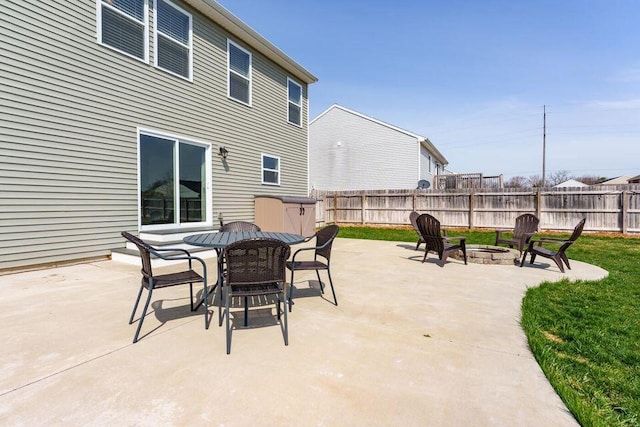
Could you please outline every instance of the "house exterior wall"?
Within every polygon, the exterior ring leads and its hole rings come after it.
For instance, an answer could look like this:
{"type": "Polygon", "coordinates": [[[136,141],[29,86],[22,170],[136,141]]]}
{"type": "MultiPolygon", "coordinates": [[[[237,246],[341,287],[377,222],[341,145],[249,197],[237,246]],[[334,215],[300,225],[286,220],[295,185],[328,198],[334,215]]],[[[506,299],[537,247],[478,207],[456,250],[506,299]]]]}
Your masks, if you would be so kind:
{"type": "Polygon", "coordinates": [[[433,177],[437,170],[438,164],[433,158],[425,146],[421,144],[420,147],[420,180],[425,180],[429,182],[432,187],[433,185],[433,177]]]}
{"type": "MultiPolygon", "coordinates": [[[[190,13],[193,19],[193,82],[185,80],[153,66],[153,25],[149,26],[149,63],[144,63],[98,43],[96,39],[96,2],[92,0],[68,2],[46,2],[34,0],[3,0],[0,4],[0,221],[0,269],[108,255],[112,249],[124,246],[120,231],[138,231],[138,195],[137,130],[141,128],[209,143],[212,147],[212,200],[207,202],[215,224],[219,213],[223,213],[225,221],[254,219],[254,194],[307,195],[307,85],[182,1],[172,2],[190,13]],[[227,37],[252,53],[252,107],[227,98],[227,37]],[[287,76],[303,86],[302,127],[287,123],[287,76]],[[261,185],[261,153],[281,157],[280,186],[261,185]],[[214,154],[224,145],[230,152],[225,163],[214,154]]],[[[153,17],[153,1],[149,1],[150,21],[153,17]]]]}
{"type": "Polygon", "coordinates": [[[309,127],[309,182],[312,189],[323,190],[363,190],[416,188],[420,174],[419,167],[419,142],[416,138],[340,108],[332,108],[312,122],[309,127]]]}

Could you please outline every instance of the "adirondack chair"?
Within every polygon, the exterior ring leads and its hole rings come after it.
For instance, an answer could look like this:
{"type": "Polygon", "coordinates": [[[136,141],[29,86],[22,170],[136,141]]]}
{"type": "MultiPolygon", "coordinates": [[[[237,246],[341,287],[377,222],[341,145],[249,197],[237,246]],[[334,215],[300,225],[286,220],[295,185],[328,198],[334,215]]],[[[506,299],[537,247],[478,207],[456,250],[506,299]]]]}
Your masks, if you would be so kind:
{"type": "Polygon", "coordinates": [[[531,254],[530,264],[533,264],[537,255],[553,260],[556,264],[562,273],[564,273],[564,269],[563,262],[569,270],[570,268],[570,264],[565,252],[578,238],[582,233],[586,220],[584,217],[576,226],[571,236],[567,239],[563,239],[548,237],[542,237],[530,240],[526,251],[525,251],[520,264],[520,268],[524,265],[527,254],[531,254]],[[543,243],[546,244],[559,245],[559,249],[555,250],[543,247],[543,243]]]}
{"type": "Polygon", "coordinates": [[[427,256],[430,251],[437,253],[440,260],[440,266],[444,265],[449,254],[462,250],[464,258],[465,266],[467,262],[466,247],[465,243],[466,237],[453,237],[443,236],[440,226],[440,222],[434,217],[428,214],[421,214],[416,221],[420,234],[426,245],[425,251],[425,255],[422,262],[425,262],[427,256]],[[452,244],[451,240],[458,240],[459,244],[452,244]]]}
{"type": "Polygon", "coordinates": [[[534,214],[524,214],[517,217],[515,221],[515,228],[512,230],[508,230],[500,229],[496,230],[496,236],[495,245],[506,244],[511,248],[516,247],[521,255],[532,236],[537,232],[539,224],[539,220],[534,214]],[[503,233],[512,233],[511,237],[507,236],[503,236],[503,233]]]}

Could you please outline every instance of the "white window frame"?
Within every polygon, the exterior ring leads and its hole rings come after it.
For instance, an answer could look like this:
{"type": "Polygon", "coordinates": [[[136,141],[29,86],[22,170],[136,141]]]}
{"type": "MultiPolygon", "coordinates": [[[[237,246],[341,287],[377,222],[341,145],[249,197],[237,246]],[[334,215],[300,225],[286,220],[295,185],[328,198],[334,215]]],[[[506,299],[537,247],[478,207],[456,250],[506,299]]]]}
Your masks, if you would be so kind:
{"type": "Polygon", "coordinates": [[[263,185],[267,185],[280,186],[281,178],[281,158],[273,155],[262,153],[261,156],[261,181],[263,185]],[[270,169],[264,167],[264,161],[265,157],[276,159],[278,160],[278,169],[270,169]],[[276,172],[278,178],[277,183],[269,182],[265,182],[264,177],[264,171],[276,172]]]}
{"type": "Polygon", "coordinates": [[[193,83],[193,22],[192,15],[169,0],[153,0],[154,2],[154,66],[168,73],[193,83]],[[163,1],[180,12],[188,17],[189,21],[189,44],[186,45],[167,34],[161,32],[158,28],[158,7],[157,5],[159,1],[163,1]],[[188,49],[189,51],[189,65],[188,76],[183,76],[172,71],[164,68],[158,65],[158,34],[188,49]]]}
{"type": "Polygon", "coordinates": [[[129,57],[148,64],[149,62],[149,25],[148,0],[144,0],[144,17],[143,21],[139,21],[135,18],[123,12],[111,5],[105,0],[96,0],[97,42],[101,45],[125,55],[129,57]],[[143,34],[144,38],[144,58],[140,58],[127,52],[121,50],[102,41],[102,7],[104,6],[124,17],[137,23],[144,24],[144,30],[143,34]]]}
{"type": "Polygon", "coordinates": [[[232,100],[251,107],[252,105],[252,56],[251,52],[234,42],[230,39],[227,39],[227,97],[232,100]],[[229,45],[231,45],[249,55],[249,63],[248,78],[232,70],[230,65],[231,61],[229,50],[229,45]],[[232,97],[230,92],[231,72],[238,76],[244,79],[247,79],[249,83],[248,88],[249,94],[248,98],[248,102],[232,97]]]}
{"type": "MultiPolygon", "coordinates": [[[[194,228],[213,225],[212,181],[212,143],[185,136],[174,134],[167,132],[137,127],[137,162],[136,166],[137,174],[137,180],[138,230],[143,231],[147,231],[179,228],[184,229],[194,228]],[[174,146],[174,156],[176,165],[179,165],[179,142],[201,146],[205,149],[206,199],[207,203],[206,218],[204,222],[190,222],[184,224],[180,223],[179,211],[179,197],[176,198],[174,209],[178,213],[176,217],[176,222],[171,224],[147,225],[142,226],[141,185],[140,154],[140,135],[147,135],[177,142],[174,146]]],[[[180,185],[179,180],[174,180],[174,194],[180,195],[180,185]]],[[[179,170],[176,172],[179,177],[179,170]]]]}
{"type": "Polygon", "coordinates": [[[298,127],[302,127],[303,117],[302,118],[303,110],[302,106],[303,100],[303,86],[291,78],[287,77],[287,119],[288,123],[298,127]],[[300,98],[299,105],[291,101],[289,95],[289,87],[290,83],[292,83],[300,88],[300,98]],[[300,110],[300,123],[296,123],[292,121],[289,116],[289,104],[292,104],[298,106],[300,110]]]}

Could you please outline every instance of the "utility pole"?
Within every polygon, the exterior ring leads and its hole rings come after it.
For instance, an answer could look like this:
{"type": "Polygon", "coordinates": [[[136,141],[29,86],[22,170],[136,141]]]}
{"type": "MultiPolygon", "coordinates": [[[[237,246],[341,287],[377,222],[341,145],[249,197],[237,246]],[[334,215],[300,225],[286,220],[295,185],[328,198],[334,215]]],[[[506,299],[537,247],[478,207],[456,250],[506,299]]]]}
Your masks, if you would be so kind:
{"type": "Polygon", "coordinates": [[[543,105],[543,145],[542,168],[542,183],[541,187],[544,188],[546,184],[546,105],[543,105]]]}

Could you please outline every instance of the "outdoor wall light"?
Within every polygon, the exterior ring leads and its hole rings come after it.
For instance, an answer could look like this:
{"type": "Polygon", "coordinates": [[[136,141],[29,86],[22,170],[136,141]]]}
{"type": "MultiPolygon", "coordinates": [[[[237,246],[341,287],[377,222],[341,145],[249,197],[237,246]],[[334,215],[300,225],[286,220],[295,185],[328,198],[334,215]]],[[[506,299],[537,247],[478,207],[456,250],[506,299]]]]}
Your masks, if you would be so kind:
{"type": "Polygon", "coordinates": [[[224,159],[226,159],[229,151],[223,146],[222,145],[219,149],[219,153],[218,154],[224,159]]]}

